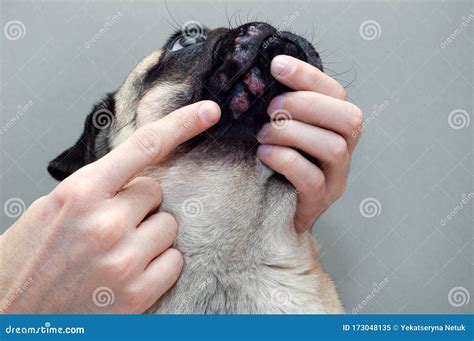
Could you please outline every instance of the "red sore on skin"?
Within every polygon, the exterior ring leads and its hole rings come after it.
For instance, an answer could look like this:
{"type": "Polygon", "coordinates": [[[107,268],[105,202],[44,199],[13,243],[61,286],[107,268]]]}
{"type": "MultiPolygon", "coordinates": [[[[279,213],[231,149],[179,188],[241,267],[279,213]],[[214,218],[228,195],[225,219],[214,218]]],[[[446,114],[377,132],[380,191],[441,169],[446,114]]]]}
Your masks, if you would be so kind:
{"type": "Polygon", "coordinates": [[[262,80],[259,76],[260,72],[257,68],[253,68],[246,72],[243,78],[243,81],[246,85],[249,90],[253,95],[258,96],[262,95],[264,92],[264,86],[265,86],[262,80]]]}
{"type": "Polygon", "coordinates": [[[252,26],[249,26],[247,30],[247,34],[246,35],[250,36],[254,36],[259,34],[260,33],[260,29],[259,31],[254,25],[250,25],[252,26]]]}
{"type": "Polygon", "coordinates": [[[249,106],[249,101],[248,94],[244,91],[238,91],[232,98],[230,102],[230,106],[231,110],[235,113],[240,114],[248,110],[249,106]]]}

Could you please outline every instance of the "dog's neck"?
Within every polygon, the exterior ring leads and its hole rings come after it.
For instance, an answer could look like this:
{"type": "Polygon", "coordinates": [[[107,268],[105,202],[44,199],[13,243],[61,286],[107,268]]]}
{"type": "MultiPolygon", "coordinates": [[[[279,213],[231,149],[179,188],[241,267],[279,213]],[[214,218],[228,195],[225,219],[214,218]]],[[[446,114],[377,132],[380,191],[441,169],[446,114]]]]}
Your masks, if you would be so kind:
{"type": "MultiPolygon", "coordinates": [[[[242,161],[235,155],[209,157],[203,156],[202,150],[194,150],[149,170],[146,175],[153,177],[160,183],[163,189],[163,200],[160,210],[171,213],[177,220],[180,227],[179,239],[176,246],[188,257],[199,256],[201,260],[207,256],[220,258],[225,264],[232,261],[234,253],[247,254],[251,257],[253,252],[252,246],[258,243],[257,251],[261,252],[262,239],[271,240],[276,235],[293,234],[293,218],[296,202],[296,193],[290,185],[273,177],[273,172],[265,166],[255,157],[247,157],[242,161]]],[[[212,262],[220,259],[207,259],[212,262]]]]}
{"type": "Polygon", "coordinates": [[[315,285],[319,279],[324,287],[327,283],[315,258],[317,250],[310,231],[300,234],[296,233],[293,220],[298,195],[290,184],[278,178],[254,156],[240,160],[237,155],[209,157],[200,149],[170,160],[150,170],[145,174],[159,181],[163,189],[163,200],[160,210],[170,212],[178,221],[180,229],[176,247],[184,255],[185,265],[179,280],[172,289],[149,310],[164,313],[213,313],[314,312],[325,311],[316,297],[321,287],[315,285]],[[283,307],[274,300],[278,294],[280,289],[290,301],[283,307]]]}

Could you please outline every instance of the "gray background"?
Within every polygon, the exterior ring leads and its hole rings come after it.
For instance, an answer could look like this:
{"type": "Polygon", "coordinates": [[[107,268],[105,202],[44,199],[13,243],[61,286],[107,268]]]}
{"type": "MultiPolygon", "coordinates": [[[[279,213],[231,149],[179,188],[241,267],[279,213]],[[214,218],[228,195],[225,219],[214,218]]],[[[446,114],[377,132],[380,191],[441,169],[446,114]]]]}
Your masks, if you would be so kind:
{"type": "Polygon", "coordinates": [[[472,47],[474,10],[470,1],[295,1],[271,2],[259,0],[251,2],[222,2],[218,1],[168,2],[169,14],[164,2],[94,2],[2,1],[1,14],[1,177],[2,232],[14,221],[14,199],[27,206],[36,198],[47,193],[57,184],[46,173],[47,162],[73,143],[79,135],[86,115],[95,101],[107,91],[115,90],[139,59],[162,44],[173,29],[171,14],[180,24],[193,19],[212,27],[227,25],[226,12],[236,22],[257,18],[281,26],[290,20],[292,30],[312,39],[331,75],[347,87],[350,99],[365,111],[365,130],[359,147],[354,155],[348,189],[344,196],[319,219],[314,232],[321,245],[321,261],[334,278],[348,313],[472,313],[473,275],[473,201],[469,193],[473,192],[472,142],[473,66],[472,47]],[[85,45],[119,10],[122,15],[89,48],[85,45]],[[6,26],[13,20],[21,20],[20,36],[6,32],[6,26]],[[360,30],[369,19],[376,21],[375,32],[360,30]],[[376,204],[375,211],[364,210],[366,200],[376,204]],[[454,35],[450,42],[444,42],[450,35],[454,35]],[[27,110],[17,111],[29,103],[27,110]]]}

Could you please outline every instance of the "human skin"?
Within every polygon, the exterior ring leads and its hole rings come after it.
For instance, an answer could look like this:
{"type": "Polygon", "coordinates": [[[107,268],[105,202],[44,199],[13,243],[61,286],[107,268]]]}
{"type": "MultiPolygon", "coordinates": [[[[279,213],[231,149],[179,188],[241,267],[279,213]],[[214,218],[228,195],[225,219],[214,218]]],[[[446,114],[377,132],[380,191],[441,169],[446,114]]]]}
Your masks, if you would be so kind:
{"type": "Polygon", "coordinates": [[[176,146],[215,124],[220,119],[220,109],[215,102],[203,101],[179,109],[160,120],[139,129],[128,139],[101,159],[82,168],[64,180],[49,194],[36,200],[25,212],[0,238],[1,259],[0,284],[0,311],[4,313],[142,313],[148,308],[174,284],[180,274],[183,264],[182,255],[172,247],[178,233],[178,226],[174,218],[168,213],[152,213],[160,205],[162,194],[159,184],[150,178],[134,177],[147,166],[154,164],[171,152],[176,146]],[[104,297],[104,293],[113,304],[105,304],[104,297]]]}
{"type": "Polygon", "coordinates": [[[278,112],[289,121],[285,124],[266,124],[257,135],[262,145],[258,148],[257,154],[261,161],[277,172],[283,174],[294,186],[298,192],[298,202],[295,219],[296,230],[301,232],[311,228],[315,220],[345,191],[351,156],[359,140],[363,121],[362,111],[355,105],[346,101],[346,92],[339,83],[315,67],[293,57],[280,55],[274,58],[271,64],[271,73],[280,82],[295,90],[276,97],[272,100],[267,110],[269,115],[278,117],[278,112]],[[319,165],[315,165],[298,151],[302,151],[318,160],[319,165]]]}

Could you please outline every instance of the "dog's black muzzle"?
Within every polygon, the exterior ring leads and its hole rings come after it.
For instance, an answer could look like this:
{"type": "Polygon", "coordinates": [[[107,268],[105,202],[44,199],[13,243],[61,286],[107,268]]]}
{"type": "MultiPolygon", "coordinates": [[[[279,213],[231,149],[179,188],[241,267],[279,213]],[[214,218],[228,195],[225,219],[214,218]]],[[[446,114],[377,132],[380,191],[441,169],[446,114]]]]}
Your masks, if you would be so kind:
{"type": "Polygon", "coordinates": [[[209,99],[217,102],[222,110],[221,122],[211,131],[216,138],[229,138],[233,140],[249,139],[256,142],[255,135],[264,123],[269,121],[269,117],[266,113],[267,107],[272,98],[291,89],[278,82],[271,76],[270,65],[273,58],[279,54],[289,55],[309,63],[322,70],[321,60],[311,44],[304,39],[289,32],[280,31],[268,24],[259,22],[245,24],[234,29],[219,28],[211,32],[207,42],[213,49],[211,66],[206,79],[204,99],[209,99]]]}
{"type": "Polygon", "coordinates": [[[207,97],[218,102],[227,113],[228,119],[252,121],[258,126],[262,125],[264,121],[268,119],[265,113],[266,107],[273,97],[289,89],[278,82],[271,76],[270,71],[271,60],[277,55],[282,54],[289,55],[307,62],[322,70],[321,61],[318,54],[308,42],[302,38],[291,33],[279,31],[266,23],[255,22],[246,24],[231,30],[222,29],[216,40],[213,57],[213,66],[206,86],[208,91],[207,97]],[[253,116],[245,118],[243,116],[253,116]]]}

